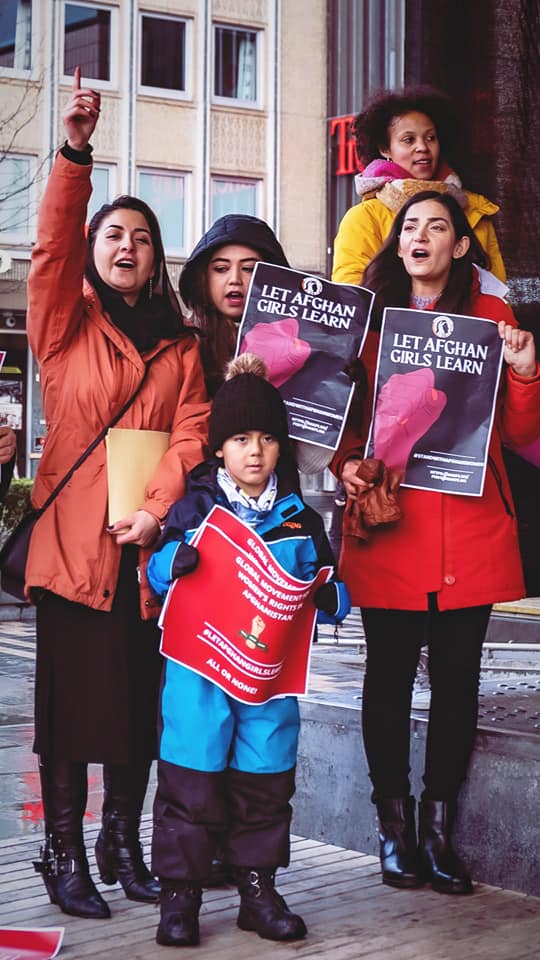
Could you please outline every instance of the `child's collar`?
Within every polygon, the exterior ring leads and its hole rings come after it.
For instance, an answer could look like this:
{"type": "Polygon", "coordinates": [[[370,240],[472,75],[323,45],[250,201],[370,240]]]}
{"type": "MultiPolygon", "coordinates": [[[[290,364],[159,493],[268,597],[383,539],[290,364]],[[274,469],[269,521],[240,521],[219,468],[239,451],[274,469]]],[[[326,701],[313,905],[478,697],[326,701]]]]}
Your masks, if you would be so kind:
{"type": "Polygon", "coordinates": [[[270,512],[265,515],[260,525],[257,526],[257,534],[263,535],[267,530],[280,525],[294,517],[305,509],[305,504],[297,493],[292,492],[281,499],[277,500],[270,512]]]}

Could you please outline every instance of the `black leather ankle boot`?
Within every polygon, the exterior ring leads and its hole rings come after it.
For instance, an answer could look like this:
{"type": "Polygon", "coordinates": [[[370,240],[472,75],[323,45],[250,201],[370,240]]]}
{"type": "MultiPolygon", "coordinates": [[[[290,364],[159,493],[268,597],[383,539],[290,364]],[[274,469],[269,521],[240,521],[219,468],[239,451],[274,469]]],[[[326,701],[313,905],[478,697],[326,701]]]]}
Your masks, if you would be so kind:
{"type": "Polygon", "coordinates": [[[87,858],[83,846],[52,835],[48,835],[40,851],[41,859],[33,862],[35,870],[42,875],[51,903],[59,906],[65,914],[88,919],[105,919],[111,916],[109,907],[99,893],[90,876],[87,858]]]}
{"type": "Polygon", "coordinates": [[[376,801],[379,823],[379,835],[380,855],[383,883],[400,888],[414,888],[422,885],[418,856],[414,813],[415,803],[413,796],[406,798],[383,798],[376,801]]]}
{"type": "Polygon", "coordinates": [[[275,889],[275,875],[272,871],[255,868],[235,868],[235,876],[241,898],[240,908],[236,924],[243,930],[256,931],[261,938],[278,941],[302,939],[306,936],[307,930],[304,922],[300,916],[292,913],[289,909],[284,899],[275,889]]]}
{"type": "Polygon", "coordinates": [[[156,942],[161,945],[174,946],[194,946],[200,943],[199,923],[198,919],[202,898],[202,892],[201,888],[180,883],[163,881],[160,896],[160,921],[156,934],[156,942]]]}
{"type": "Polygon", "coordinates": [[[131,819],[112,812],[103,816],[102,825],[95,847],[96,860],[102,882],[109,885],[120,882],[128,899],[140,902],[158,902],[160,890],[158,881],[151,875],[144,862],[139,837],[139,819],[131,819]]]}
{"type": "Polygon", "coordinates": [[[95,848],[96,860],[102,881],[109,885],[120,882],[128,899],[139,902],[158,902],[160,889],[159,883],[150,873],[144,862],[139,836],[140,817],[148,780],[149,764],[145,763],[136,768],[113,765],[103,765],[104,794],[102,824],[95,848]]]}
{"type": "Polygon", "coordinates": [[[420,804],[419,813],[419,847],[422,869],[425,880],[431,883],[433,889],[441,893],[454,894],[470,894],[473,890],[471,879],[464,865],[454,851],[451,844],[451,834],[456,814],[456,801],[434,801],[423,799],[420,804]]]}

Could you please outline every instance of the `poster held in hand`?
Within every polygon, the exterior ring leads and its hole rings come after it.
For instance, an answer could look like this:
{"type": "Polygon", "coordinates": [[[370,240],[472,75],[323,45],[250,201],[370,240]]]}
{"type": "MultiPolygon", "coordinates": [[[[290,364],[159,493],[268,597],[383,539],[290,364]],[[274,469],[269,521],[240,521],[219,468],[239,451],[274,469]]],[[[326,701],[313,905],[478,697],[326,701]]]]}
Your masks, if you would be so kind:
{"type": "Polygon", "coordinates": [[[194,571],[174,582],[169,591],[160,621],[163,630],[161,646],[162,654],[207,678],[237,700],[245,703],[260,704],[278,696],[307,693],[310,655],[317,611],[312,599],[313,593],[331,577],[331,567],[322,567],[312,581],[302,581],[290,574],[278,563],[265,542],[246,524],[229,511],[215,505],[192,541],[199,554],[198,564],[194,571]]]}
{"type": "Polygon", "coordinates": [[[291,438],[334,450],[338,445],[351,401],[354,384],[345,370],[360,354],[367,332],[373,296],[372,292],[359,286],[337,283],[284,267],[258,262],[254,269],[238,336],[238,353],[251,352],[262,358],[268,367],[270,382],[279,389],[287,410],[291,438]]]}
{"type": "Polygon", "coordinates": [[[365,456],[381,459],[387,467],[404,472],[403,486],[468,496],[482,496],[504,348],[495,322],[482,318],[402,308],[386,308],[383,317],[376,374],[372,416],[365,456]]]}

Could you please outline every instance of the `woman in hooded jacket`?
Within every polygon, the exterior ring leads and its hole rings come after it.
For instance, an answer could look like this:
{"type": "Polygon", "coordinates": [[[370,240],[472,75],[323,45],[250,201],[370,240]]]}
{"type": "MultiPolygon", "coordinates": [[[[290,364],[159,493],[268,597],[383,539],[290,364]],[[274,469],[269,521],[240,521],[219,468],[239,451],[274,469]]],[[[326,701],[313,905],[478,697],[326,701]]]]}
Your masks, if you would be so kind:
{"type": "Polygon", "coordinates": [[[183,268],[180,278],[179,289],[182,300],[191,312],[191,322],[199,331],[200,347],[208,394],[212,398],[224,379],[225,367],[235,353],[239,323],[242,317],[252,273],[257,262],[262,261],[284,267],[290,266],[281,246],[268,224],[259,218],[242,214],[227,214],[216,221],[198,242],[183,268]]]}
{"type": "Polygon", "coordinates": [[[63,118],[67,141],[58,153],[41,205],[29,281],[28,337],[39,366],[47,435],[31,499],[38,508],[119,411],[128,408],[117,424],[124,429],[169,431],[169,445],[148,484],[139,508],[108,527],[108,493],[105,440],[96,445],[39,519],[32,536],[26,570],[26,591],[37,607],[36,711],[34,749],[39,758],[46,837],[36,869],[42,874],[51,900],[67,914],[91,918],[109,918],[110,910],[90,876],[82,828],[87,799],[87,763],[103,763],[104,792],[101,830],[96,845],[97,866],[104,883],[120,882],[128,898],[145,902],[158,900],[159,886],[144,864],[138,830],[152,758],[156,756],[157,701],[161,668],[157,619],[160,607],[146,582],[145,563],[170,505],[183,493],[185,475],[205,457],[208,406],[196,337],[183,327],[180,308],[168,278],[158,221],[150,208],[137,198],[124,196],[101,208],[84,231],[92,170],[90,139],[100,114],[100,93],[81,87],[78,67],[63,118]]]}
{"type": "MultiPolygon", "coordinates": [[[[279,242],[268,224],[259,218],[242,214],[228,214],[217,220],[199,241],[184,266],[180,277],[179,290],[182,299],[191,314],[191,322],[199,329],[200,347],[208,394],[212,398],[224,380],[224,369],[236,352],[239,328],[255,264],[260,261],[288,268],[289,263],[279,242]]],[[[332,454],[325,449],[303,441],[294,441],[296,465],[290,464],[289,477],[294,486],[297,481],[297,467],[302,473],[309,474],[320,472],[328,465],[332,454]]]]}

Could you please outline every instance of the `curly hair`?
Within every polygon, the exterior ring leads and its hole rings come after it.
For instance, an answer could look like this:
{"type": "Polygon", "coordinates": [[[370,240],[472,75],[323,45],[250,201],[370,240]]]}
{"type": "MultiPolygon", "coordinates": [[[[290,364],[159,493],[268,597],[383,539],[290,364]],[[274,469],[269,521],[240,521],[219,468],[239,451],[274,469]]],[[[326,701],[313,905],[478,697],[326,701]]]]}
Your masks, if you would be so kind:
{"type": "Polygon", "coordinates": [[[462,131],[456,107],[451,98],[441,91],[429,86],[410,86],[397,91],[383,90],[373,96],[368,102],[364,110],[355,117],[352,123],[358,157],[366,165],[380,156],[380,147],[388,145],[388,129],[394,119],[410,112],[418,112],[426,115],[432,120],[436,129],[441,148],[441,155],[452,167],[460,154],[462,131]]]}

